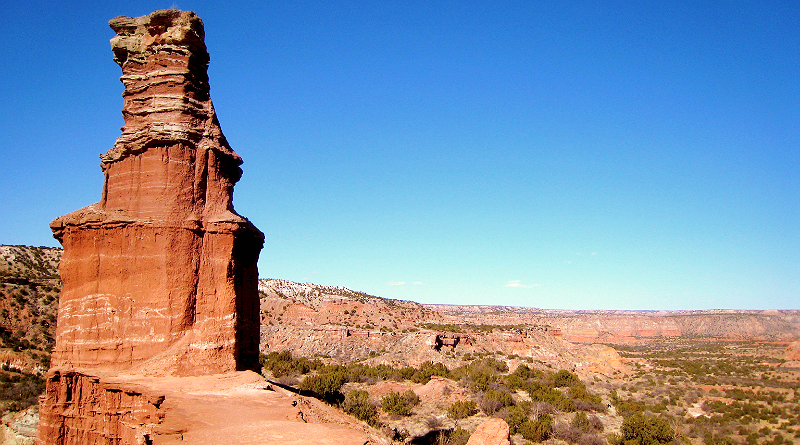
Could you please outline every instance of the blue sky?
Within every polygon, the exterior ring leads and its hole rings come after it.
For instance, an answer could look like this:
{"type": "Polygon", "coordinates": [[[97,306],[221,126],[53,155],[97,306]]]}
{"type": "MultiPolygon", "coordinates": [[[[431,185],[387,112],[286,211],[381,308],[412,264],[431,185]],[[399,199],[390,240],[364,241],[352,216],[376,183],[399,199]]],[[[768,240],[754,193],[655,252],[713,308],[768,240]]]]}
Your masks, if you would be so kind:
{"type": "Polygon", "coordinates": [[[800,309],[800,25],[800,3],[795,1],[657,2],[495,2],[230,2],[72,2],[60,5],[36,1],[2,3],[0,35],[0,244],[57,245],[47,226],[51,219],[99,200],[103,181],[97,155],[111,148],[123,125],[120,74],[107,41],[115,35],[106,22],[117,15],[139,16],[164,7],[196,11],[205,22],[211,93],[225,135],[246,163],[233,200],[237,211],[252,220],[267,236],[259,264],[260,276],[343,286],[381,296],[430,303],[495,304],[574,309],[800,309]]]}

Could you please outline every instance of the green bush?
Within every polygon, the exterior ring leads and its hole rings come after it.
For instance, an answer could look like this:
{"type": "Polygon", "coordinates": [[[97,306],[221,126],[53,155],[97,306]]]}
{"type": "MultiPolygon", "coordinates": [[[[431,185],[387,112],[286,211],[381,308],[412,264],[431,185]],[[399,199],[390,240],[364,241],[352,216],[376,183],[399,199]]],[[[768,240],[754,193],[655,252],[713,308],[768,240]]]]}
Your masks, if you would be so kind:
{"type": "Polygon", "coordinates": [[[623,420],[621,432],[626,445],[654,445],[670,443],[674,438],[674,432],[667,422],[667,421],[659,417],[646,416],[640,412],[636,412],[623,420]]]}
{"type": "Polygon", "coordinates": [[[510,406],[514,404],[511,394],[505,391],[491,390],[487,390],[484,394],[480,401],[480,407],[485,413],[490,415],[505,407],[510,406]]]}
{"type": "Polygon", "coordinates": [[[440,376],[446,378],[450,376],[450,371],[443,363],[434,363],[427,361],[421,364],[419,369],[414,371],[410,378],[414,382],[420,384],[427,384],[432,376],[440,376]]]}
{"type": "Polygon", "coordinates": [[[549,414],[543,414],[533,421],[528,420],[524,422],[519,426],[518,431],[525,439],[535,442],[540,442],[549,438],[552,431],[553,419],[549,414]]]}
{"type": "Polygon", "coordinates": [[[342,404],[342,409],[346,412],[361,420],[365,421],[371,424],[375,424],[378,414],[376,406],[369,400],[369,392],[362,390],[354,390],[347,393],[342,404]]]}
{"type": "Polygon", "coordinates": [[[511,375],[515,376],[523,380],[526,380],[539,377],[541,375],[541,371],[531,369],[524,364],[520,364],[511,375]]]}
{"type": "Polygon", "coordinates": [[[553,383],[555,387],[566,387],[574,385],[580,382],[579,378],[574,374],[566,370],[560,370],[554,375],[554,379],[553,383]]]}
{"type": "Polygon", "coordinates": [[[448,417],[455,419],[461,419],[469,417],[477,413],[477,405],[475,401],[456,401],[449,407],[448,412],[448,417]]]}
{"type": "Polygon", "coordinates": [[[4,414],[7,411],[20,411],[38,403],[38,397],[43,392],[45,385],[45,381],[39,375],[24,373],[20,373],[13,371],[7,372],[9,367],[3,366],[4,370],[0,374],[0,414],[4,414]]]}
{"type": "Polygon", "coordinates": [[[346,376],[344,372],[338,371],[328,373],[315,375],[306,377],[299,385],[299,389],[310,392],[315,396],[329,402],[334,403],[341,399],[341,394],[339,391],[346,381],[346,376]]]}
{"type": "Polygon", "coordinates": [[[470,437],[470,433],[462,428],[457,426],[456,428],[446,433],[445,432],[446,438],[444,441],[444,445],[466,445],[470,437]]]}
{"type": "Polygon", "coordinates": [[[280,352],[271,352],[268,354],[260,354],[259,361],[263,369],[269,370],[275,378],[293,374],[306,374],[313,370],[317,370],[324,365],[318,360],[310,360],[304,357],[292,358],[291,351],[282,351],[280,352]]]}
{"type": "Polygon", "coordinates": [[[410,415],[413,407],[419,404],[419,398],[412,390],[408,390],[401,395],[399,393],[392,391],[385,395],[381,400],[381,409],[385,412],[402,416],[410,415]]]}
{"type": "Polygon", "coordinates": [[[571,427],[579,430],[583,432],[588,432],[591,428],[590,423],[588,417],[585,412],[581,411],[577,411],[571,423],[571,427]]]}
{"type": "Polygon", "coordinates": [[[505,412],[504,418],[509,426],[510,434],[517,434],[522,424],[529,421],[529,410],[530,404],[524,402],[511,407],[505,412]]]}

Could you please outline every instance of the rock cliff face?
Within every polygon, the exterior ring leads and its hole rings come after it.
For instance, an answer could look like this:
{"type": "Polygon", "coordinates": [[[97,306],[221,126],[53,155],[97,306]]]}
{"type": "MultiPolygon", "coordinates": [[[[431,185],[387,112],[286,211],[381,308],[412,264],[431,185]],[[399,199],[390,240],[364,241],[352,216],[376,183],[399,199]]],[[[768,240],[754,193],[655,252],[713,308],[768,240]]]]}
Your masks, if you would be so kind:
{"type": "Polygon", "coordinates": [[[175,436],[175,431],[166,432],[159,429],[164,420],[165,413],[161,406],[165,397],[158,395],[150,395],[130,385],[110,383],[96,376],[70,370],[66,371],[57,370],[48,376],[48,383],[40,416],[38,436],[45,443],[69,444],[140,443],[152,443],[152,438],[157,435],[175,436]]]}
{"type": "Polygon", "coordinates": [[[118,17],[109,22],[118,35],[111,40],[115,60],[122,69],[125,126],[114,147],[100,157],[105,178],[101,201],[54,220],[50,227],[64,247],[60,270],[63,282],[52,365],[108,370],[157,369],[170,374],[195,375],[254,368],[257,364],[259,324],[256,263],[264,237],[249,221],[235,213],[232,204],[233,187],[241,175],[241,158],[231,149],[221,131],[209,95],[207,68],[209,57],[205,47],[202,21],[193,13],[165,9],[140,18],[118,17]]]}

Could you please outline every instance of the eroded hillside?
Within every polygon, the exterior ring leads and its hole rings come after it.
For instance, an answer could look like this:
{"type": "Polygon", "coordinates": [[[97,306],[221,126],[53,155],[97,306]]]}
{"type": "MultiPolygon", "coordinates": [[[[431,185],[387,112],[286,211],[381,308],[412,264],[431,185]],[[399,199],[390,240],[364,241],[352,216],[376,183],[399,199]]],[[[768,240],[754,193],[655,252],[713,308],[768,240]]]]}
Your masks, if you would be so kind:
{"type": "Polygon", "coordinates": [[[501,353],[519,360],[534,360],[555,369],[564,368],[607,375],[627,372],[626,368],[612,348],[600,345],[578,345],[560,338],[558,331],[534,325],[445,324],[443,314],[417,303],[380,298],[340,287],[330,287],[272,279],[260,280],[262,329],[261,348],[264,352],[291,351],[300,356],[321,358],[343,364],[359,361],[374,365],[418,366],[425,362],[442,363],[449,367],[461,366],[473,355],[501,353]]]}
{"type": "Polygon", "coordinates": [[[57,248],[18,246],[0,246],[0,340],[3,348],[0,353],[0,362],[7,367],[31,372],[42,373],[47,369],[55,331],[58,299],[61,284],[58,273],[58,265],[62,250],[57,248]]]}

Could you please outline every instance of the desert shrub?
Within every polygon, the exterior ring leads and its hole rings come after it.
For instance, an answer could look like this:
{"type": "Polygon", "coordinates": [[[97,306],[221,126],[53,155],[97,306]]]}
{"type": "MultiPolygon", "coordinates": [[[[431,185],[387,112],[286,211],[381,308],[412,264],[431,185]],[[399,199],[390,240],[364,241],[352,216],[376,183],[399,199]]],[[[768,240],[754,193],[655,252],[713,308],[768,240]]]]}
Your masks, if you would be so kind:
{"type": "MultiPolygon", "coordinates": [[[[39,376],[34,374],[11,372],[0,372],[0,405],[0,415],[6,411],[20,411],[38,403],[38,396],[44,391],[45,381],[39,376]]],[[[4,365],[4,370],[10,369],[4,365]]]]}
{"type": "Polygon", "coordinates": [[[501,412],[501,416],[509,426],[510,434],[517,434],[520,426],[525,422],[530,420],[529,414],[530,412],[530,403],[521,403],[510,407],[508,409],[501,412]]]}
{"type": "Polygon", "coordinates": [[[527,365],[521,363],[515,370],[512,374],[510,374],[523,380],[527,380],[533,378],[539,378],[543,374],[541,371],[535,370],[530,369],[527,365]]]}
{"type": "Polygon", "coordinates": [[[666,444],[670,442],[674,439],[674,433],[667,421],[660,417],[647,416],[639,412],[637,412],[623,420],[621,431],[622,436],[626,444],[633,445],[649,445],[666,444]]]}
{"type": "Polygon", "coordinates": [[[560,392],[551,387],[544,385],[537,381],[533,381],[525,385],[524,389],[529,395],[534,402],[547,402],[557,407],[566,397],[560,392]]]}
{"type": "Polygon", "coordinates": [[[309,376],[304,379],[299,385],[299,389],[310,392],[315,396],[331,403],[337,403],[342,397],[339,391],[346,381],[346,373],[339,371],[336,371],[327,373],[309,376]]]}
{"type": "Polygon", "coordinates": [[[576,411],[576,407],[575,402],[571,399],[567,398],[563,398],[558,404],[559,411],[560,410],[566,412],[572,412],[576,411]]]}
{"type": "Polygon", "coordinates": [[[279,352],[271,352],[268,354],[260,354],[259,361],[263,369],[269,370],[275,378],[293,374],[306,374],[313,370],[320,369],[323,365],[319,360],[310,360],[304,357],[292,358],[291,351],[283,351],[279,352]]]}
{"type": "Polygon", "coordinates": [[[456,427],[456,428],[444,434],[444,439],[442,445],[466,445],[470,437],[470,433],[460,427],[456,427]]]}
{"type": "Polygon", "coordinates": [[[448,417],[455,419],[461,419],[472,416],[477,413],[477,406],[476,401],[457,401],[452,404],[448,409],[448,417]]]}
{"type": "Polygon", "coordinates": [[[528,420],[524,422],[517,428],[517,432],[522,435],[526,439],[535,442],[540,442],[549,438],[552,431],[553,419],[549,414],[540,415],[535,421],[528,420]]]}
{"type": "Polygon", "coordinates": [[[595,434],[588,434],[580,437],[580,438],[576,443],[579,445],[608,445],[607,441],[599,435],[595,434]]]}
{"type": "Polygon", "coordinates": [[[552,430],[551,434],[553,438],[559,439],[568,443],[573,444],[577,443],[585,433],[579,429],[567,424],[557,424],[552,430]]]}
{"type": "Polygon", "coordinates": [[[576,410],[590,412],[596,412],[604,413],[608,410],[605,405],[601,403],[594,403],[589,401],[583,400],[574,400],[576,410]]]}
{"type": "Polygon", "coordinates": [[[602,421],[598,416],[594,415],[588,417],[589,423],[591,430],[598,432],[602,432],[604,429],[604,425],[602,421]]]}
{"type": "Polygon", "coordinates": [[[566,387],[574,385],[580,382],[579,378],[574,374],[566,370],[560,370],[554,375],[553,379],[553,383],[555,387],[566,387]]]}
{"type": "Polygon", "coordinates": [[[385,412],[402,416],[406,416],[410,414],[413,407],[419,404],[419,398],[413,391],[409,390],[401,395],[399,393],[392,391],[385,395],[381,400],[381,409],[385,412]]]}
{"type": "Polygon", "coordinates": [[[597,395],[589,393],[586,387],[582,382],[579,382],[574,384],[569,387],[568,392],[569,396],[573,398],[576,402],[580,400],[596,405],[602,406],[602,399],[597,395]]]}
{"type": "Polygon", "coordinates": [[[527,382],[518,376],[513,374],[508,374],[510,375],[506,376],[504,381],[507,388],[513,391],[518,389],[522,389],[527,382]]]}
{"type": "Polygon", "coordinates": [[[413,407],[419,405],[420,401],[419,397],[414,391],[409,389],[410,390],[405,391],[402,396],[403,400],[409,405],[413,407]]]}
{"type": "Polygon", "coordinates": [[[472,383],[470,388],[475,392],[482,392],[487,390],[490,384],[493,380],[493,375],[487,371],[483,370],[473,372],[468,376],[472,383]]]}
{"type": "Polygon", "coordinates": [[[399,381],[410,380],[417,371],[414,367],[405,367],[397,369],[391,374],[390,378],[394,380],[399,381]]]}
{"type": "Polygon", "coordinates": [[[588,432],[591,428],[588,417],[585,412],[578,411],[572,419],[570,426],[584,432],[588,432]]]}
{"type": "Polygon", "coordinates": [[[434,363],[427,361],[421,364],[419,369],[415,370],[413,374],[410,376],[410,380],[420,384],[426,384],[432,376],[449,377],[450,373],[449,369],[442,363],[434,363]]]}
{"type": "Polygon", "coordinates": [[[455,379],[461,380],[468,384],[474,392],[482,392],[487,390],[491,384],[498,380],[497,376],[507,372],[508,368],[505,362],[490,358],[474,359],[470,364],[455,369],[451,372],[450,376],[455,379]]]}
{"type": "MultiPolygon", "coordinates": [[[[602,423],[600,423],[600,429],[596,428],[593,424],[592,419],[587,416],[585,412],[578,411],[569,425],[563,423],[553,428],[552,434],[555,438],[560,439],[572,444],[586,445],[605,444],[604,440],[595,433],[602,430],[602,423]]],[[[599,422],[599,419],[593,415],[595,421],[599,422]]]]}
{"type": "Polygon", "coordinates": [[[514,404],[511,394],[505,391],[491,390],[487,390],[481,398],[480,403],[480,407],[485,413],[490,415],[505,407],[510,406],[514,404]]]}
{"type": "Polygon", "coordinates": [[[342,404],[342,409],[346,412],[361,420],[365,421],[371,424],[375,424],[378,412],[376,407],[369,399],[369,392],[362,390],[354,390],[347,393],[342,404]]]}
{"type": "Polygon", "coordinates": [[[713,434],[712,432],[707,432],[703,438],[703,445],[737,445],[737,441],[729,437],[720,435],[713,434]]]}
{"type": "Polygon", "coordinates": [[[486,358],[479,360],[475,361],[469,366],[477,369],[482,368],[494,373],[504,373],[508,372],[508,367],[506,363],[502,361],[491,358],[486,358]]]}
{"type": "Polygon", "coordinates": [[[612,401],[618,413],[624,417],[630,416],[636,413],[644,412],[647,408],[645,404],[641,402],[619,399],[621,398],[616,397],[616,394],[612,392],[612,401]]]}

